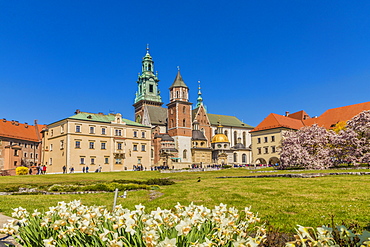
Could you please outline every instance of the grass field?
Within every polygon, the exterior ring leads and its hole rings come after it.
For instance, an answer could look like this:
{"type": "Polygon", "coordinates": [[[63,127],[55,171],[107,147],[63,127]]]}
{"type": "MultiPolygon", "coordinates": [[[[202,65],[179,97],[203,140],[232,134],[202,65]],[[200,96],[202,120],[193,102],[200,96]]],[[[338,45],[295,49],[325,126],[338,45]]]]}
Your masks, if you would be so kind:
{"type": "MultiPolygon", "coordinates": [[[[156,192],[144,190],[129,191],[126,199],[118,198],[118,203],[128,208],[133,209],[135,205],[140,203],[146,206],[148,211],[158,207],[165,208],[172,208],[177,202],[186,205],[192,202],[210,207],[223,203],[242,209],[246,206],[252,206],[252,212],[258,212],[262,220],[283,232],[292,232],[297,224],[308,226],[317,226],[330,223],[333,215],[335,223],[357,224],[363,229],[370,229],[370,176],[341,175],[311,178],[216,178],[224,176],[238,176],[257,175],[249,170],[243,169],[226,169],[227,170],[201,172],[163,173],[153,171],[141,172],[127,172],[51,175],[0,177],[0,191],[3,191],[5,187],[22,184],[32,185],[53,184],[58,184],[88,181],[111,181],[115,179],[130,179],[143,180],[153,178],[168,178],[176,182],[174,185],[162,186],[156,192]],[[199,176],[201,181],[197,182],[199,176]]],[[[0,195],[0,212],[10,216],[13,208],[21,206],[30,210],[36,209],[46,209],[50,206],[54,206],[59,201],[69,201],[78,199],[87,205],[105,205],[109,208],[112,208],[114,193],[101,193],[97,194],[37,195],[0,195]]]]}

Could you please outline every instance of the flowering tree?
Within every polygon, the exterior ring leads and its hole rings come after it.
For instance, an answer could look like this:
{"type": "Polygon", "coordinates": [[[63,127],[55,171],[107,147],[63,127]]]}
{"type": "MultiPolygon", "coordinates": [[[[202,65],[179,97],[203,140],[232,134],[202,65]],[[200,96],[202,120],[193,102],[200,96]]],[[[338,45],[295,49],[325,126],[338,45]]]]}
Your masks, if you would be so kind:
{"type": "Polygon", "coordinates": [[[284,133],[280,151],[282,166],[283,168],[292,167],[303,167],[309,169],[324,169],[333,164],[333,159],[330,155],[330,148],[331,142],[330,142],[335,134],[333,131],[327,131],[326,129],[315,124],[315,125],[304,127],[297,131],[288,131],[284,133]]]}
{"type": "Polygon", "coordinates": [[[370,111],[364,111],[354,117],[350,120],[347,123],[346,129],[339,133],[342,137],[344,139],[345,145],[343,149],[347,155],[349,160],[350,160],[354,163],[358,162],[363,163],[370,163],[370,111]]]}
{"type": "Polygon", "coordinates": [[[334,131],[326,129],[317,125],[308,126],[304,127],[297,131],[288,131],[284,133],[280,151],[282,168],[295,167],[301,167],[309,169],[324,169],[334,165],[338,165],[342,163],[350,163],[354,164],[370,162],[370,111],[363,111],[348,121],[345,126],[343,121],[338,123],[334,131]]]}

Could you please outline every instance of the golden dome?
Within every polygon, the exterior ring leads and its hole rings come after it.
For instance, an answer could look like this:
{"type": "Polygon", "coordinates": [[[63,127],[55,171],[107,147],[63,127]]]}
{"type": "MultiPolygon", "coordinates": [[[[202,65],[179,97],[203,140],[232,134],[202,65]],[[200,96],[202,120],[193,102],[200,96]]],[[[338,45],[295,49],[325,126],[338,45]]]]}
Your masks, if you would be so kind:
{"type": "Polygon", "coordinates": [[[221,134],[216,134],[216,135],[212,137],[212,141],[210,142],[215,143],[220,143],[229,142],[228,138],[225,134],[219,133],[221,134]]]}

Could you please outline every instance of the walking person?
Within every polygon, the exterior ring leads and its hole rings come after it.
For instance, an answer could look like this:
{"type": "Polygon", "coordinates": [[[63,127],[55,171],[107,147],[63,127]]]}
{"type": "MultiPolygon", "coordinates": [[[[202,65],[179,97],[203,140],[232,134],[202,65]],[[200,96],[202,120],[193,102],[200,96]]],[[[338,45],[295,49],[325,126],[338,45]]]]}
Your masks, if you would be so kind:
{"type": "Polygon", "coordinates": [[[85,167],[83,167],[82,170],[83,173],[85,173],[85,167]]]}
{"type": "Polygon", "coordinates": [[[85,169],[86,173],[90,172],[89,171],[89,167],[87,165],[85,169]]]}
{"type": "Polygon", "coordinates": [[[64,174],[68,173],[66,172],[67,168],[65,164],[62,168],[63,170],[63,174],[64,174]]]}
{"type": "Polygon", "coordinates": [[[42,168],[42,173],[45,174],[46,174],[46,173],[47,168],[45,164],[42,168]]]}

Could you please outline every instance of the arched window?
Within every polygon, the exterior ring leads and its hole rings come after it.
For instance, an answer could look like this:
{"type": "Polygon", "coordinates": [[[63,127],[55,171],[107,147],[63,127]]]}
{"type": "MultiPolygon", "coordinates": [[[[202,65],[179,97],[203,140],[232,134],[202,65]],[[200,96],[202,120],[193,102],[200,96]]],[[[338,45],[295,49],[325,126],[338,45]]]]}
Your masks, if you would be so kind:
{"type": "Polygon", "coordinates": [[[238,132],[234,131],[234,145],[238,144],[237,143],[237,133],[238,132]]]}
{"type": "Polygon", "coordinates": [[[243,135],[243,145],[246,146],[246,133],[244,130],[243,135]]]}
{"type": "Polygon", "coordinates": [[[151,71],[151,64],[148,65],[148,70],[151,71]]]}
{"type": "Polygon", "coordinates": [[[183,159],[187,159],[187,151],[186,148],[183,152],[183,159]]]}
{"type": "Polygon", "coordinates": [[[183,109],[183,113],[186,113],[186,107],[184,105],[183,109]]]}
{"type": "Polygon", "coordinates": [[[234,153],[234,162],[237,162],[237,153],[234,153]]]}
{"type": "Polygon", "coordinates": [[[176,98],[179,98],[179,91],[176,91],[176,98]]]}
{"type": "Polygon", "coordinates": [[[242,157],[242,163],[246,163],[246,154],[243,154],[242,157]]]}
{"type": "Polygon", "coordinates": [[[183,119],[183,127],[187,126],[186,125],[186,121],[187,120],[183,119]]]}

